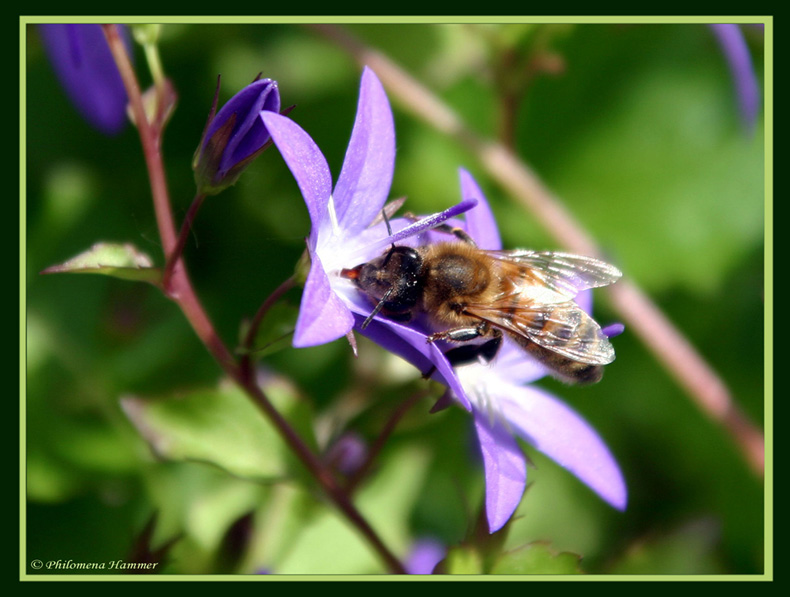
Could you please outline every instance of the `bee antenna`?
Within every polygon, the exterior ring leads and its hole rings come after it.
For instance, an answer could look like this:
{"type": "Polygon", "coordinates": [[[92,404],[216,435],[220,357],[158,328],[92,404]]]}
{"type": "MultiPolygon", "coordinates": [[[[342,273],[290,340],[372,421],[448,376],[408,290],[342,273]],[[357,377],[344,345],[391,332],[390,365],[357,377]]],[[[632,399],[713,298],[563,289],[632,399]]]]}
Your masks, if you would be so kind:
{"type": "Polygon", "coordinates": [[[378,313],[380,312],[389,296],[394,292],[391,286],[385,293],[380,300],[369,316],[365,319],[360,328],[360,329],[364,330],[378,313]]]}
{"type": "MultiPolygon", "coordinates": [[[[382,209],[381,215],[384,222],[387,228],[388,236],[392,236],[393,232],[392,231],[391,225],[385,209],[382,209]]],[[[393,241],[391,248],[388,252],[382,264],[382,268],[387,265],[395,249],[395,245],[393,241]]],[[[378,307],[377,305],[377,310],[369,317],[365,324],[363,324],[363,329],[367,322],[381,309],[380,302],[378,307]]],[[[386,297],[390,291],[388,291],[386,297]]]]}
{"type": "Polygon", "coordinates": [[[392,229],[390,223],[388,215],[387,217],[386,209],[382,209],[382,217],[387,229],[388,235],[388,236],[392,236],[392,229]]]}

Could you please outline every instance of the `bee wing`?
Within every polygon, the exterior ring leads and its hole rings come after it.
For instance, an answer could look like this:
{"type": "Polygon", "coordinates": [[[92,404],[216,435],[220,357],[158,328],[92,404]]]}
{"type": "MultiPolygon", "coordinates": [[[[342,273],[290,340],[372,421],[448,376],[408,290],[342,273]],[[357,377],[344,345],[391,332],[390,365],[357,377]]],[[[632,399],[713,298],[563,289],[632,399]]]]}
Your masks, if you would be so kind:
{"type": "Polygon", "coordinates": [[[574,361],[594,365],[606,365],[615,360],[614,348],[593,318],[571,300],[552,304],[531,304],[525,303],[513,304],[512,297],[504,297],[489,304],[472,304],[466,306],[465,313],[489,322],[496,327],[574,361]]]}
{"type": "Polygon", "coordinates": [[[573,298],[580,292],[587,289],[609,285],[618,280],[622,275],[619,269],[608,263],[594,258],[566,253],[545,251],[516,250],[512,251],[490,251],[489,255],[504,265],[509,264],[519,267],[522,271],[518,284],[527,287],[543,287],[560,294],[566,299],[573,298]]]}

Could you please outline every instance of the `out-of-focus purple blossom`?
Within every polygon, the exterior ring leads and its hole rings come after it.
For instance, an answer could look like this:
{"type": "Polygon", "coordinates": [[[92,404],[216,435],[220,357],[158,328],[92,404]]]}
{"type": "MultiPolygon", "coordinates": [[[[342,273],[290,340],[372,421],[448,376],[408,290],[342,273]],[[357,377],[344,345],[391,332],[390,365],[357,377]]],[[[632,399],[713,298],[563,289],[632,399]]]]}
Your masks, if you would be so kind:
{"type": "Polygon", "coordinates": [[[761,94],[756,74],[754,70],[749,50],[740,27],[734,24],[711,24],[710,28],[714,33],[727,60],[734,82],[742,121],[745,127],[749,131],[753,130],[760,110],[761,94]]]}
{"type": "Polygon", "coordinates": [[[271,137],[261,116],[265,111],[280,112],[280,97],[277,83],[269,79],[259,79],[247,86],[236,94],[215,114],[211,112],[199,146],[195,154],[193,165],[198,192],[210,195],[216,194],[235,183],[244,170],[269,144],[271,137]]]}
{"type": "Polygon", "coordinates": [[[445,558],[447,549],[442,543],[435,539],[429,538],[424,538],[416,541],[412,547],[405,564],[405,568],[408,574],[421,575],[432,574],[437,564],[445,558]]]}
{"type": "MultiPolygon", "coordinates": [[[[119,133],[127,122],[127,95],[119,72],[100,25],[96,24],[42,24],[38,29],[47,55],[61,84],[72,102],[86,121],[105,134],[112,135],[119,133]]],[[[125,26],[118,26],[127,47],[132,48],[129,33],[125,26]]]]}
{"type": "Polygon", "coordinates": [[[328,463],[335,469],[347,476],[353,475],[364,464],[368,451],[368,447],[366,443],[358,434],[348,433],[343,435],[327,450],[325,458],[328,463]]]}
{"type": "MultiPolygon", "coordinates": [[[[340,175],[333,191],[331,175],[325,158],[310,136],[289,118],[270,112],[261,113],[275,143],[295,178],[308,208],[312,226],[307,242],[310,264],[293,341],[295,347],[315,346],[341,338],[369,316],[373,307],[351,281],[340,277],[340,271],[379,256],[389,245],[415,235],[469,209],[476,202],[468,201],[417,222],[396,219],[391,222],[394,233],[390,236],[384,223],[378,220],[389,192],[394,168],[395,140],[392,113],[383,87],[373,72],[366,68],[362,76],[356,118],[340,175]]],[[[460,389],[454,381],[451,368],[437,347],[426,342],[425,335],[384,318],[375,318],[363,332],[389,350],[406,356],[409,361],[428,370],[442,357],[437,375],[460,389]]]]}

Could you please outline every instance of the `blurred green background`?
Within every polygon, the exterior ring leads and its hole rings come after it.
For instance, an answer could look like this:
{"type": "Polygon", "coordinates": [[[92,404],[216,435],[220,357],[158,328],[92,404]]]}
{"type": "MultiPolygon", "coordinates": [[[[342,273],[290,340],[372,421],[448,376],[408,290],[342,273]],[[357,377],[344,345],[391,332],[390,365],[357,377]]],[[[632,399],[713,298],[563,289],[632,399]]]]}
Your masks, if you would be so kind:
{"type": "MultiPolygon", "coordinates": [[[[247,403],[220,384],[220,372],[176,308],[151,286],[96,276],[38,275],[43,268],[76,255],[97,241],[131,242],[162,264],[146,173],[135,130],[105,138],[81,120],[58,86],[32,25],[26,45],[26,185],[27,398],[23,433],[26,464],[25,560],[132,561],[146,523],[156,516],[153,549],[175,540],[160,571],[175,573],[381,573],[377,557],[324,501],[260,419],[245,436],[233,421],[216,431],[228,411],[244,421],[247,403]],[[171,421],[171,397],[205,400],[208,415],[185,426],[179,440],[153,451],[137,428],[171,421]]],[[[379,24],[346,28],[400,64],[458,111],[472,130],[497,138],[504,121],[519,154],[565,203],[630,278],[644,289],[719,372],[740,406],[758,426],[764,423],[764,146],[762,116],[751,133],[742,128],[727,61],[706,25],[423,25],[379,24]],[[529,76],[516,109],[506,117],[500,68],[528,57],[514,72],[529,76]]],[[[579,553],[584,572],[635,574],[761,574],[764,570],[764,482],[751,471],[729,436],[702,414],[628,329],[614,341],[618,356],[600,385],[581,389],[540,381],[584,415],[605,439],[623,469],[630,493],[627,512],[616,513],[567,472],[531,448],[530,486],[506,538],[506,549],[543,540],[555,551],[579,553]]],[[[195,192],[190,166],[220,73],[223,102],[260,72],[279,81],[283,105],[297,105],[290,115],[314,138],[337,176],[354,119],[361,68],[348,55],[311,29],[294,25],[165,25],[160,46],[163,64],[180,97],[162,148],[175,215],[180,222],[195,192]]],[[[241,324],[292,271],[302,252],[310,221],[296,186],[275,149],[260,156],[233,188],[205,202],[185,254],[194,285],[227,344],[235,347],[241,324]]],[[[427,398],[413,406],[390,439],[357,498],[361,509],[401,558],[419,537],[433,537],[450,547],[462,542],[477,516],[483,493],[482,471],[473,453],[468,417],[458,408],[430,416],[427,398]]],[[[416,373],[364,341],[354,361],[346,342],[314,348],[281,350],[265,357],[266,383],[290,418],[322,450],[347,431],[371,443],[398,405],[425,386],[416,373]]],[[[458,166],[473,172],[498,216],[506,247],[557,248],[545,230],[487,177],[474,155],[405,112],[391,96],[396,123],[397,159],[391,197],[407,196],[409,211],[431,213],[458,201],[458,166]]],[[[762,31],[743,27],[759,77],[763,69],[762,31]]],[[[602,297],[595,310],[602,324],[619,319],[602,297]]],[[[138,77],[151,81],[137,47],[138,77]]],[[[285,303],[297,307],[299,295],[293,290],[285,303]]]]}

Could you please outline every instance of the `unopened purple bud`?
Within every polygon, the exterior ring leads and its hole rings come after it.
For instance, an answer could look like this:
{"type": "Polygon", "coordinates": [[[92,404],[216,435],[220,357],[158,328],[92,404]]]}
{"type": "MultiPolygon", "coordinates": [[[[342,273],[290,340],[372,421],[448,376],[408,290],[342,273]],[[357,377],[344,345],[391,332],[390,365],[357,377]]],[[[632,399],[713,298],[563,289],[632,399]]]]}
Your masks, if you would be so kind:
{"type": "MultiPolygon", "coordinates": [[[[100,25],[94,24],[48,24],[39,26],[39,32],[46,52],[60,82],[80,114],[94,127],[106,134],[117,134],[123,129],[127,121],[126,107],[127,95],[119,72],[100,25]]],[[[118,26],[127,48],[131,47],[130,36],[126,27],[118,26]]]]}
{"type": "Polygon", "coordinates": [[[280,112],[280,98],[277,83],[269,79],[259,79],[246,87],[235,95],[214,115],[210,117],[194,159],[193,165],[198,191],[205,194],[216,194],[235,183],[243,171],[270,143],[271,137],[260,116],[263,111],[280,112]]]}

